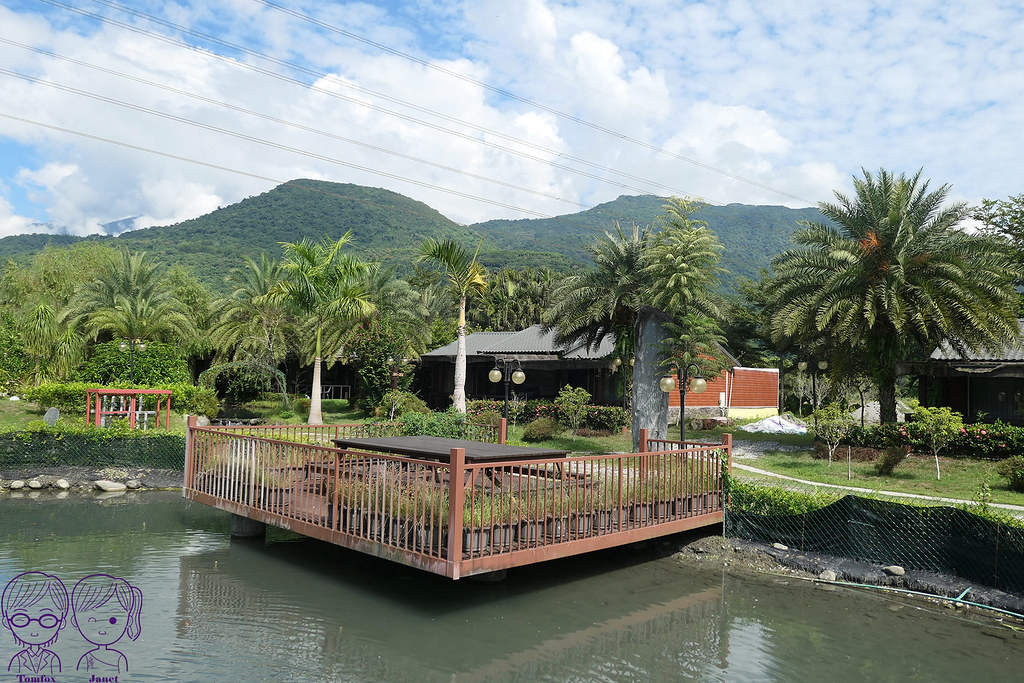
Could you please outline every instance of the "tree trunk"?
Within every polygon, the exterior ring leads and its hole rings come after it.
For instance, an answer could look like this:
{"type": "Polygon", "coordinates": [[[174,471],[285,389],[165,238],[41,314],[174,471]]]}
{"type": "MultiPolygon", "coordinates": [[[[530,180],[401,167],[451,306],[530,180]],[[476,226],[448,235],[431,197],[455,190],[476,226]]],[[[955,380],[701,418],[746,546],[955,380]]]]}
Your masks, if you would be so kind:
{"type": "Polygon", "coordinates": [[[661,363],[665,354],[659,344],[666,338],[660,312],[645,306],[638,315],[634,346],[632,425],[633,447],[635,452],[639,447],[640,429],[647,429],[650,439],[663,439],[667,438],[669,395],[660,389],[659,381],[664,372],[661,363]]]}
{"type": "Polygon", "coordinates": [[[457,352],[455,362],[454,387],[453,394],[453,404],[456,410],[461,413],[466,413],[466,396],[465,392],[466,372],[465,314],[466,306],[466,297],[462,296],[460,300],[459,323],[457,331],[457,352]]]}
{"type": "Polygon", "coordinates": [[[313,368],[313,376],[310,400],[310,408],[309,417],[307,423],[311,425],[323,425],[322,410],[321,360],[319,355],[315,357],[313,368]]]}
{"type": "Polygon", "coordinates": [[[894,423],[897,421],[896,410],[896,382],[895,377],[886,376],[879,378],[878,382],[879,390],[879,400],[880,422],[885,423],[894,423]]]}

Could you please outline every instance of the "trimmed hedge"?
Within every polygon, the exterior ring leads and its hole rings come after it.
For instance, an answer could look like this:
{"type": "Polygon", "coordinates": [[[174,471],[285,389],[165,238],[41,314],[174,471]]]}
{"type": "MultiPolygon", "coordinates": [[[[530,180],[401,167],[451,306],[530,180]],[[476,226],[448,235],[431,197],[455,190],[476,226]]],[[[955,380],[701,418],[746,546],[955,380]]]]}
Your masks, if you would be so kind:
{"type": "MultiPolygon", "coordinates": [[[[622,408],[617,406],[587,405],[580,428],[608,432],[616,432],[629,424],[629,414],[622,408]]],[[[509,403],[510,418],[514,416],[518,424],[526,424],[542,417],[552,418],[564,424],[566,421],[553,401],[539,400],[535,399],[519,403],[517,411],[514,403],[509,403]]],[[[504,405],[504,400],[467,400],[467,413],[475,418],[492,411],[502,414],[504,405]]]]}
{"type": "MultiPolygon", "coordinates": [[[[993,424],[967,424],[943,451],[942,455],[950,457],[1000,460],[1024,453],[1024,428],[997,422],[993,424]]],[[[882,450],[890,448],[910,446],[915,452],[930,453],[929,445],[920,425],[913,422],[903,423],[888,423],[862,428],[858,426],[851,428],[846,438],[842,441],[843,445],[860,446],[882,450]]]]}
{"type": "Polygon", "coordinates": [[[29,389],[26,393],[27,399],[38,403],[45,408],[53,406],[58,408],[61,412],[84,413],[88,389],[103,388],[147,388],[168,389],[172,391],[171,407],[174,412],[203,415],[214,417],[219,411],[219,403],[214,389],[199,387],[187,383],[163,385],[155,387],[141,387],[118,384],[107,386],[89,383],[76,382],[72,383],[47,383],[29,389]]]}
{"type": "Polygon", "coordinates": [[[61,423],[53,428],[41,421],[31,423],[26,430],[0,430],[0,467],[11,468],[32,466],[49,467],[75,467],[138,466],[182,470],[184,466],[185,436],[155,431],[144,431],[113,427],[100,429],[61,423]]]}

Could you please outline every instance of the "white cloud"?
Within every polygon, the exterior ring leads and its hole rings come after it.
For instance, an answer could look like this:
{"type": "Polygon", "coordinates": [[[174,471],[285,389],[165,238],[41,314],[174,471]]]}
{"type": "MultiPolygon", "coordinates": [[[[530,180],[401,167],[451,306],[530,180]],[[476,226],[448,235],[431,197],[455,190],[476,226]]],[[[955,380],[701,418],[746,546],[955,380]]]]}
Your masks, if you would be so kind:
{"type": "MultiPolygon", "coordinates": [[[[412,196],[463,222],[523,214],[410,182],[440,186],[548,215],[575,211],[572,202],[597,203],[627,192],[692,193],[715,201],[804,205],[829,198],[863,167],[910,171],[924,166],[925,174],[969,200],[1017,194],[1023,165],[1018,113],[1024,106],[1024,15],[1019,8],[953,0],[939,9],[924,1],[808,5],[791,0],[770,3],[649,0],[431,2],[393,5],[295,3],[324,21],[547,106],[546,111],[246,1],[151,3],[149,11],[312,68],[420,107],[414,109],[307,74],[292,74],[342,95],[608,179],[606,183],[243,69],[231,63],[51,9],[0,9],[5,35],[64,55],[373,145],[500,180],[503,186],[368,149],[1,44],[0,66],[326,157],[295,154],[118,107],[0,74],[0,112],[281,180],[307,176],[386,187],[412,196]],[[528,141],[549,151],[502,139],[495,132],[528,141]],[[444,116],[494,131],[483,135],[444,116]],[[657,152],[661,147],[698,163],[657,152]],[[332,159],[388,174],[357,170],[332,159]]],[[[268,189],[268,182],[1,119],[0,134],[33,150],[6,174],[7,183],[21,182],[53,221],[83,234],[108,221],[139,215],[139,225],[167,224],[268,189]]],[[[32,211],[8,197],[0,208],[0,235],[23,230],[32,211]]],[[[247,55],[237,58],[262,68],[282,70],[247,55]]]]}

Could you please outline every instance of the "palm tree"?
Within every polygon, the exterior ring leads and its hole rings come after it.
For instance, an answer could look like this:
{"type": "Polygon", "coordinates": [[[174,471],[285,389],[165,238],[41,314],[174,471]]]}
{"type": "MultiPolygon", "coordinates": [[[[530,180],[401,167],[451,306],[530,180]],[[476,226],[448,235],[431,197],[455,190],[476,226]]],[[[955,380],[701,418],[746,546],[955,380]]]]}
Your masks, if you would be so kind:
{"type": "Polygon", "coordinates": [[[285,359],[292,329],[292,320],[282,303],[274,294],[285,273],[281,263],[262,253],[259,263],[246,257],[244,268],[231,270],[229,277],[235,286],[231,296],[217,302],[209,339],[211,346],[217,353],[215,361],[219,364],[225,362],[244,363],[251,368],[266,372],[268,368],[275,368],[285,359]]]}
{"type": "Polygon", "coordinates": [[[70,302],[69,307],[63,314],[61,322],[70,325],[79,324],[93,340],[102,336],[146,339],[187,344],[195,334],[195,328],[185,307],[168,285],[164,277],[164,269],[143,252],[130,252],[124,249],[110,259],[97,277],[83,287],[70,302]]]}
{"type": "Polygon", "coordinates": [[[891,174],[883,169],[876,175],[864,170],[864,179],[854,178],[855,195],[851,198],[836,192],[837,204],[821,203],[820,210],[833,224],[811,223],[793,235],[798,247],[782,253],[773,260],[774,274],[770,281],[773,338],[800,343],[822,343],[835,349],[852,349],[866,362],[879,390],[881,420],[891,422],[896,420],[896,395],[897,363],[921,357],[945,339],[960,351],[988,348],[1017,338],[1020,332],[1016,317],[1017,296],[1011,282],[1022,273],[1020,264],[1014,263],[1005,242],[966,233],[956,226],[968,213],[964,203],[941,208],[950,188],[947,184],[930,193],[920,171],[912,177],[891,174]]]}
{"type": "Polygon", "coordinates": [[[308,424],[322,424],[321,381],[322,347],[338,348],[347,328],[353,321],[373,313],[374,309],[360,280],[367,265],[341,252],[342,247],[351,240],[351,230],[336,242],[326,237],[317,243],[305,239],[297,243],[282,243],[284,254],[283,270],[286,277],[273,288],[274,296],[289,303],[306,318],[304,325],[309,334],[304,337],[312,341],[313,378],[308,424]]]}
{"type": "Polygon", "coordinates": [[[78,332],[76,325],[72,324],[62,326],[58,324],[58,317],[53,306],[45,301],[39,301],[36,305],[25,311],[18,325],[25,352],[33,361],[33,383],[37,386],[44,380],[64,377],[82,360],[84,341],[78,332]]]}
{"type": "Polygon", "coordinates": [[[486,273],[484,267],[476,260],[479,250],[471,257],[463,247],[450,239],[438,241],[427,239],[421,246],[418,260],[428,260],[438,266],[444,271],[453,294],[459,299],[459,314],[457,332],[457,347],[454,382],[453,404],[458,412],[466,413],[465,383],[466,379],[466,351],[465,342],[466,320],[466,304],[468,296],[474,293],[481,293],[486,287],[486,273]]]}

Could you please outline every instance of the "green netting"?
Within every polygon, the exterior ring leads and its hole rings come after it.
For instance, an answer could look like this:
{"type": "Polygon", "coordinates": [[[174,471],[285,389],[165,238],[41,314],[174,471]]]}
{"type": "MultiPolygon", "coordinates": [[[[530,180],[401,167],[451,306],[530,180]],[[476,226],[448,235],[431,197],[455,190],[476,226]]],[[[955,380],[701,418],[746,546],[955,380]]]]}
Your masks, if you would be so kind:
{"type": "Polygon", "coordinates": [[[896,502],[848,495],[820,509],[797,514],[783,515],[764,515],[730,509],[726,513],[726,535],[767,543],[780,543],[804,551],[824,553],[882,565],[899,565],[905,568],[951,574],[1008,592],[1024,593],[1024,529],[987,519],[962,509],[951,507],[919,507],[896,502]]]}
{"type": "Polygon", "coordinates": [[[133,466],[182,470],[184,466],[185,438],[181,435],[163,434],[104,437],[100,434],[20,432],[0,433],[0,469],[16,469],[28,466],[49,467],[76,467],[133,466]]]}

